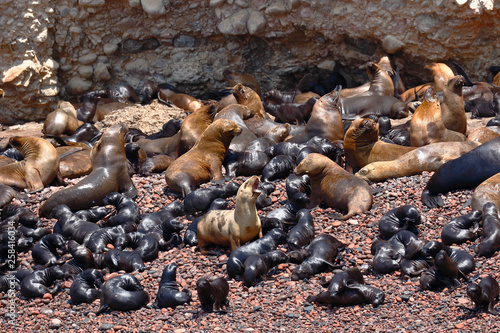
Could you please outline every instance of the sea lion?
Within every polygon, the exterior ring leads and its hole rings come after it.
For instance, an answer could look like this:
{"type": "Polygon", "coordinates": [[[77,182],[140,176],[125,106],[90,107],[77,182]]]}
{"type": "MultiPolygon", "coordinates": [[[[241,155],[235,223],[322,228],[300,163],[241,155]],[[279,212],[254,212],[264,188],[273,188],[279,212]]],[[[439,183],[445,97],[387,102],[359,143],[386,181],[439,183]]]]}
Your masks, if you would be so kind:
{"type": "Polygon", "coordinates": [[[203,250],[205,246],[211,244],[216,244],[224,246],[230,246],[232,252],[242,245],[257,236],[262,237],[262,230],[260,221],[255,204],[256,201],[261,192],[258,188],[259,181],[257,176],[252,176],[239,187],[236,197],[235,210],[215,210],[207,212],[199,221],[197,227],[197,231],[198,245],[201,252],[205,254],[210,251],[203,250]]]}
{"type": "Polygon", "coordinates": [[[297,212],[297,224],[289,231],[287,244],[291,250],[295,250],[306,246],[310,244],[314,237],[314,231],[315,231],[313,218],[309,210],[304,208],[297,212]]]}
{"type": "Polygon", "coordinates": [[[158,154],[145,159],[141,164],[139,174],[146,176],[150,176],[156,173],[160,173],[166,170],[175,159],[170,156],[162,154],[158,154]]]}
{"type": "Polygon", "coordinates": [[[488,202],[483,207],[483,217],[482,232],[479,245],[476,250],[478,256],[482,256],[489,257],[493,255],[497,250],[500,246],[500,219],[498,215],[498,208],[494,203],[488,202]]]}
{"type": "Polygon", "coordinates": [[[392,119],[400,119],[408,117],[409,113],[409,106],[393,96],[385,95],[377,95],[373,96],[357,96],[345,98],[340,98],[338,103],[339,107],[339,110],[343,120],[351,120],[359,118],[366,118],[369,116],[386,116],[392,119]]]}
{"type": "Polygon", "coordinates": [[[66,178],[71,179],[80,177],[85,176],[91,173],[92,169],[91,154],[91,148],[76,147],[66,146],[56,148],[59,158],[59,171],[62,178],[66,178]]]}
{"type": "Polygon", "coordinates": [[[383,291],[370,285],[351,283],[349,288],[339,295],[332,297],[329,291],[326,291],[314,296],[308,296],[306,299],[307,302],[315,302],[327,304],[334,306],[349,306],[362,304],[366,303],[371,304],[375,308],[384,303],[385,295],[383,291]]]}
{"type": "Polygon", "coordinates": [[[204,278],[200,278],[196,283],[196,287],[198,295],[201,305],[204,310],[209,312],[211,311],[218,312],[222,311],[222,307],[227,305],[228,303],[227,297],[229,292],[229,286],[227,280],[223,277],[219,277],[211,281],[204,278]]]}
{"type": "MultiPolygon", "coordinates": [[[[309,198],[307,194],[303,193],[296,193],[293,197],[288,200],[285,205],[271,211],[266,215],[265,220],[267,221],[274,220],[278,221],[282,225],[288,224],[289,225],[296,225],[300,217],[304,216],[305,212],[303,212],[299,215],[299,211],[306,208],[306,207],[309,202],[309,198]]],[[[300,237],[297,234],[296,237],[300,237]]]]}
{"type": "Polygon", "coordinates": [[[254,284],[256,280],[260,278],[270,270],[280,264],[287,262],[288,259],[286,254],[280,250],[274,250],[267,253],[261,254],[251,255],[246,259],[244,263],[243,284],[248,287],[254,284]]]}
{"type": "Polygon", "coordinates": [[[200,211],[206,211],[210,206],[213,201],[217,198],[226,198],[231,197],[237,194],[240,185],[234,182],[230,182],[221,186],[213,186],[206,188],[202,189],[198,189],[192,192],[185,197],[184,202],[184,208],[187,214],[193,214],[200,211]]]}
{"type": "Polygon", "coordinates": [[[414,150],[414,147],[406,147],[381,141],[379,138],[378,124],[370,118],[360,118],[353,121],[344,136],[344,151],[346,162],[355,173],[368,164],[379,161],[391,161],[410,151],[414,150]]]}
{"type": "Polygon", "coordinates": [[[106,281],[102,287],[101,294],[101,305],[96,314],[99,315],[109,308],[113,310],[125,311],[136,310],[147,305],[150,298],[148,294],[135,276],[128,274],[121,274],[123,275],[116,276],[106,281]]]}
{"type": "Polygon", "coordinates": [[[116,240],[119,236],[127,233],[132,232],[137,230],[137,225],[133,222],[130,221],[123,224],[113,227],[107,227],[101,228],[93,232],[84,244],[92,253],[96,254],[100,254],[104,252],[108,244],[114,245],[116,240]]]}
{"type": "Polygon", "coordinates": [[[471,300],[475,303],[475,307],[472,311],[477,311],[482,306],[486,306],[488,313],[495,315],[499,315],[498,311],[495,310],[494,306],[498,299],[500,288],[499,283],[491,276],[489,275],[482,278],[479,284],[473,283],[468,284],[467,289],[467,294],[471,300]]]}
{"type": "Polygon", "coordinates": [[[263,254],[275,250],[277,246],[286,242],[286,236],[282,229],[275,228],[262,237],[254,241],[244,245],[231,252],[231,253],[227,261],[226,267],[229,278],[234,278],[243,274],[244,270],[244,261],[251,255],[263,254]]]}
{"type": "Polygon", "coordinates": [[[310,180],[308,174],[297,175],[293,173],[286,178],[285,187],[287,195],[289,199],[293,198],[295,194],[299,193],[303,193],[309,195],[311,190],[310,185],[310,180]]]}
{"type": "Polygon", "coordinates": [[[62,204],[55,207],[52,211],[50,217],[57,219],[57,223],[53,230],[60,228],[60,233],[64,236],[68,238],[76,241],[81,244],[85,243],[94,231],[101,229],[97,224],[80,219],[72,212],[68,206],[62,204]]]}
{"type": "Polygon", "coordinates": [[[443,100],[441,104],[441,116],[444,124],[447,129],[467,135],[467,118],[465,113],[464,102],[462,91],[465,81],[462,75],[455,76],[447,82],[443,89],[443,100]]]}
{"type": "Polygon", "coordinates": [[[153,100],[158,98],[158,94],[159,88],[157,83],[153,81],[149,80],[146,80],[143,85],[141,89],[141,105],[147,105],[151,104],[153,100]]]}
{"type": "Polygon", "coordinates": [[[292,173],[295,167],[295,157],[288,155],[279,155],[274,157],[266,164],[262,170],[262,181],[268,182],[276,180],[285,178],[291,173],[292,173]]]}
{"type": "Polygon", "coordinates": [[[372,264],[375,271],[379,274],[387,274],[391,273],[400,269],[400,263],[403,257],[392,245],[389,241],[378,239],[372,243],[371,249],[371,253],[373,256],[372,264]]]}
{"type": "Polygon", "coordinates": [[[0,167],[0,183],[19,189],[27,189],[31,192],[39,191],[52,182],[58,175],[59,159],[55,147],[45,139],[36,137],[24,136],[14,136],[9,139],[9,144],[18,149],[24,157],[24,160],[6,165],[0,167]]]}
{"type": "Polygon", "coordinates": [[[418,229],[415,227],[421,223],[421,217],[420,213],[415,206],[411,205],[404,205],[393,209],[385,213],[384,214],[379,221],[379,232],[382,237],[390,237],[402,230],[408,230],[418,235],[418,229]]]}
{"type": "Polygon", "coordinates": [[[75,211],[75,216],[83,220],[96,223],[103,219],[112,212],[112,208],[103,206],[96,206],[88,209],[80,210],[76,212],[75,211]]]}
{"type": "Polygon", "coordinates": [[[89,123],[94,120],[97,120],[96,115],[97,109],[97,105],[101,97],[102,98],[107,98],[110,94],[105,90],[98,90],[85,93],[83,97],[83,103],[77,111],[77,119],[85,123],[89,123]]]}
{"type": "Polygon", "coordinates": [[[345,247],[345,244],[344,244],[334,237],[328,234],[320,234],[312,240],[312,241],[307,247],[307,258],[291,271],[291,280],[301,280],[312,276],[319,273],[332,270],[334,267],[333,262],[337,256],[339,248],[345,247]]]}
{"type": "Polygon", "coordinates": [[[103,200],[104,205],[111,205],[115,207],[116,213],[112,216],[105,222],[105,226],[110,227],[116,226],[131,221],[134,223],[139,224],[141,217],[140,209],[136,202],[132,199],[121,193],[115,192],[110,192],[103,200]]]}
{"type": "Polygon", "coordinates": [[[148,235],[138,232],[131,232],[118,236],[115,241],[115,249],[119,250],[123,250],[128,247],[134,249],[130,252],[139,254],[143,261],[146,262],[152,261],[158,258],[159,249],[159,245],[155,239],[148,235]]]}
{"type": "Polygon", "coordinates": [[[64,142],[69,143],[83,142],[87,142],[93,144],[99,139],[102,134],[102,132],[98,129],[91,123],[84,123],[76,129],[73,135],[67,136],[63,138],[64,142]]]}
{"type": "Polygon", "coordinates": [[[347,270],[337,273],[329,280],[321,283],[324,286],[326,286],[331,297],[339,296],[342,293],[353,283],[361,284],[365,283],[363,276],[359,268],[356,267],[352,268],[348,268],[347,270]]]}
{"type": "Polygon", "coordinates": [[[500,143],[500,138],[496,138],[475,148],[458,158],[449,161],[441,166],[431,177],[421,195],[421,200],[427,207],[431,208],[443,205],[443,201],[439,194],[444,194],[453,190],[469,188],[474,188],[487,179],[500,171],[500,150],[497,149],[500,143]]]}
{"type": "Polygon", "coordinates": [[[371,189],[366,182],[344,170],[334,162],[325,156],[313,153],[309,155],[294,169],[294,173],[299,175],[304,174],[309,175],[311,186],[311,196],[308,208],[312,208],[318,206],[322,201],[330,207],[339,209],[343,211],[347,211],[347,213],[337,219],[345,220],[357,214],[361,214],[368,211],[371,207],[373,200],[373,195],[371,189]]]}
{"type": "Polygon", "coordinates": [[[75,277],[69,291],[71,301],[73,305],[78,305],[82,303],[87,303],[89,304],[101,296],[101,292],[100,290],[104,282],[103,276],[102,272],[96,269],[86,269],[75,277]]]}
{"type": "Polygon", "coordinates": [[[180,131],[181,126],[184,120],[172,118],[167,123],[163,124],[162,129],[159,131],[146,136],[146,139],[150,139],[150,140],[167,137],[170,137],[174,135],[180,131]]]}
{"type": "Polygon", "coordinates": [[[401,230],[390,238],[388,240],[397,252],[401,254],[405,258],[411,258],[415,255],[419,254],[425,243],[425,241],[418,239],[417,235],[416,235],[410,231],[406,230],[401,230]]]}
{"type": "Polygon", "coordinates": [[[156,299],[154,305],[159,308],[165,308],[170,307],[175,309],[178,306],[183,304],[190,303],[191,299],[191,292],[186,289],[180,291],[176,281],[176,271],[178,266],[174,263],[170,263],[164,268],[158,290],[156,299]]]}
{"type": "MultiPolygon", "coordinates": [[[[192,221],[189,225],[184,234],[184,244],[191,246],[195,246],[198,244],[197,235],[197,227],[198,223],[202,216],[199,216],[192,221]]],[[[220,198],[216,198],[211,204],[208,210],[222,210],[227,209],[228,204],[229,204],[227,200],[220,198]]],[[[183,224],[182,227],[183,229],[183,224]]]]}
{"type": "Polygon", "coordinates": [[[458,278],[461,276],[463,276],[455,263],[448,255],[445,250],[440,250],[435,256],[435,267],[429,269],[423,272],[420,278],[420,285],[422,289],[427,290],[435,290],[443,288],[455,288],[460,285],[458,278]]]}
{"type": "Polygon", "coordinates": [[[347,89],[343,89],[340,93],[340,98],[343,98],[357,96],[364,96],[383,95],[394,96],[394,84],[392,79],[390,76],[382,67],[375,63],[369,62],[366,67],[367,73],[370,78],[370,83],[354,88],[347,89]]]}
{"type": "Polygon", "coordinates": [[[297,125],[301,125],[305,124],[310,117],[313,107],[319,97],[311,97],[306,101],[302,103],[285,103],[277,104],[270,102],[264,102],[263,104],[265,111],[275,117],[275,121],[283,123],[293,123],[297,125]]]}
{"type": "Polygon", "coordinates": [[[429,241],[422,248],[421,252],[424,256],[435,257],[440,250],[444,250],[451,260],[453,260],[457,266],[459,270],[463,275],[467,275],[472,272],[475,268],[475,261],[473,256],[469,253],[465,251],[456,248],[450,247],[441,242],[435,241],[429,241]]]}
{"type": "Polygon", "coordinates": [[[178,89],[167,83],[158,84],[158,100],[165,104],[169,105],[172,104],[188,112],[193,112],[198,109],[204,104],[197,98],[184,93],[181,93],[178,89]]]}
{"type": "Polygon", "coordinates": [[[95,254],[94,257],[96,265],[101,268],[108,268],[111,272],[123,270],[127,272],[144,271],[145,267],[144,263],[140,255],[136,253],[128,251],[121,251],[114,249],[112,249],[102,254],[95,254]]]}
{"type": "Polygon", "coordinates": [[[473,240],[479,237],[479,225],[482,220],[482,209],[480,210],[475,210],[468,214],[454,218],[447,224],[443,228],[441,232],[441,238],[442,242],[446,245],[459,244],[463,243],[469,240],[473,240]]]}
{"type": "Polygon", "coordinates": [[[165,220],[179,216],[186,215],[183,204],[178,201],[173,201],[167,205],[163,208],[155,212],[151,213],[141,214],[141,221],[138,227],[138,232],[146,233],[150,231],[157,225],[161,225],[165,220]]]}
{"type": "Polygon", "coordinates": [[[223,178],[222,171],[222,164],[231,141],[237,134],[241,133],[241,130],[232,120],[220,119],[215,121],[207,128],[189,151],[175,160],[168,168],[165,173],[165,177],[168,187],[173,191],[182,193],[183,198],[187,195],[202,183],[212,180],[219,181],[223,178]]]}
{"type": "Polygon", "coordinates": [[[63,264],[61,267],[66,277],[72,278],[87,269],[96,267],[96,264],[93,253],[83,244],[82,245],[71,239],[68,243],[68,250],[71,255],[73,259],[63,264]]]}
{"type": "Polygon", "coordinates": [[[12,187],[0,183],[0,209],[7,205],[16,197],[17,193],[12,187]]]}
{"type": "Polygon", "coordinates": [[[485,127],[480,127],[470,131],[467,136],[467,141],[477,142],[482,144],[500,136],[500,133],[497,132],[498,126],[493,127],[491,126],[483,126],[485,127]]]}
{"type": "Polygon", "coordinates": [[[59,292],[61,288],[59,284],[54,282],[58,280],[63,279],[64,275],[62,269],[58,266],[52,266],[47,268],[39,270],[34,271],[25,277],[21,282],[21,295],[27,298],[33,298],[42,297],[46,294],[49,293],[53,295],[59,292]],[[51,288],[49,287],[55,285],[51,288]]]}
{"type": "Polygon", "coordinates": [[[491,202],[498,206],[500,205],[500,184],[499,186],[500,178],[500,172],[485,180],[475,188],[472,194],[471,199],[471,209],[475,211],[479,211],[483,208],[486,203],[491,202]]]}
{"type": "Polygon", "coordinates": [[[45,136],[50,137],[61,137],[61,135],[66,134],[70,135],[74,134],[77,128],[84,123],[78,119],[76,110],[71,103],[64,101],[59,101],[56,109],[48,114],[45,120],[43,125],[42,132],[45,136]]]}
{"type": "Polygon", "coordinates": [[[129,85],[125,83],[126,84],[121,84],[117,87],[111,89],[107,89],[106,92],[109,98],[121,103],[126,103],[130,102],[135,104],[136,103],[140,103],[140,98],[134,88],[129,85]]]}
{"type": "Polygon", "coordinates": [[[125,154],[124,141],[124,137],[126,130],[126,126],[114,126],[106,129],[100,139],[94,146],[91,153],[92,165],[92,172],[75,185],[71,187],[60,190],[49,197],[39,208],[39,217],[47,217],[55,206],[63,203],[73,210],[87,209],[93,206],[102,206],[104,197],[112,192],[118,192],[123,193],[129,197],[134,199],[137,194],[137,190],[132,182],[129,174],[127,170],[127,160],[125,154]]]}
{"type": "Polygon", "coordinates": [[[254,115],[255,111],[251,109],[244,105],[236,104],[232,104],[217,112],[213,120],[222,119],[226,119],[234,121],[241,129],[242,131],[237,137],[233,138],[229,147],[230,150],[238,152],[241,152],[245,150],[249,143],[258,138],[247,126],[244,121],[248,119],[254,115]]]}
{"type": "Polygon", "coordinates": [[[433,143],[415,149],[402,155],[395,160],[375,162],[369,164],[360,169],[355,175],[369,182],[379,182],[391,178],[396,178],[420,174],[424,171],[436,171],[445,163],[456,159],[469,152],[473,149],[479,146],[479,142],[464,141],[466,142],[445,142],[433,143]]]}
{"type": "Polygon", "coordinates": [[[60,260],[60,256],[58,250],[63,254],[66,252],[67,243],[63,236],[59,234],[50,234],[43,237],[36,243],[32,249],[32,257],[35,262],[40,265],[45,266],[41,268],[43,268],[54,265],[60,260]]]}
{"type": "Polygon", "coordinates": [[[314,105],[309,119],[303,131],[298,134],[291,135],[290,137],[285,140],[286,142],[299,143],[303,143],[315,136],[327,139],[331,142],[343,139],[343,126],[338,104],[339,95],[338,91],[334,90],[327,94],[323,95],[314,105]]]}
{"type": "Polygon", "coordinates": [[[402,94],[401,94],[400,98],[403,102],[407,102],[415,100],[422,99],[425,94],[426,88],[433,87],[435,91],[442,91],[444,87],[449,80],[455,76],[455,75],[451,68],[447,65],[443,63],[432,63],[424,67],[430,74],[432,78],[432,82],[426,83],[419,86],[408,89],[402,94]]]}
{"type": "Polygon", "coordinates": [[[234,86],[240,83],[245,86],[248,87],[254,91],[260,96],[262,95],[259,83],[253,76],[249,74],[239,73],[233,71],[229,69],[225,69],[222,73],[226,81],[230,86],[234,86]]]}
{"type": "Polygon", "coordinates": [[[437,142],[461,141],[465,141],[465,136],[461,133],[447,129],[444,124],[441,113],[441,107],[436,97],[434,88],[427,88],[424,100],[421,105],[417,107],[412,117],[410,125],[410,129],[411,147],[418,147],[437,142]]]}

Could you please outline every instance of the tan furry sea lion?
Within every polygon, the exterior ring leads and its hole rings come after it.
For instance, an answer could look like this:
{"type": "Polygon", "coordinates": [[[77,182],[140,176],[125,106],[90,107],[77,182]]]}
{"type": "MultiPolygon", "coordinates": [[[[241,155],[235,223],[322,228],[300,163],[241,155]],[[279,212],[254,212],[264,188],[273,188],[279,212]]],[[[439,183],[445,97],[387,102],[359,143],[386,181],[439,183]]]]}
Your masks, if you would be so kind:
{"type": "Polygon", "coordinates": [[[168,187],[173,191],[182,193],[183,198],[201,184],[208,181],[213,180],[217,181],[223,179],[222,170],[222,163],[227,153],[228,148],[232,140],[237,134],[241,133],[241,128],[233,121],[225,119],[218,119],[209,126],[207,128],[189,151],[172,162],[165,172],[165,177],[168,187]]]}
{"type": "Polygon", "coordinates": [[[420,147],[405,154],[394,160],[388,161],[373,162],[360,169],[355,175],[369,182],[376,182],[383,181],[390,178],[396,178],[420,174],[424,171],[436,171],[440,166],[449,161],[459,157],[480,145],[478,142],[466,141],[464,142],[446,142],[434,143],[420,147]]]}
{"type": "Polygon", "coordinates": [[[199,99],[184,93],[179,92],[176,88],[169,84],[165,83],[158,85],[158,99],[162,102],[168,105],[172,104],[188,112],[193,112],[201,107],[204,104],[199,99]]]}
{"type": "Polygon", "coordinates": [[[432,88],[427,88],[424,101],[418,106],[413,115],[410,124],[410,131],[411,147],[420,147],[432,143],[438,142],[461,141],[465,141],[465,136],[461,133],[449,130],[445,126],[441,114],[441,108],[435,94],[435,90],[432,88]]]}
{"type": "Polygon", "coordinates": [[[18,149],[24,157],[24,160],[6,165],[0,167],[0,183],[20,189],[27,189],[31,192],[40,190],[50,183],[58,176],[59,166],[59,158],[55,147],[49,142],[42,138],[26,136],[16,136],[9,139],[10,145],[18,149]]]}
{"type": "Polygon", "coordinates": [[[426,88],[433,87],[435,91],[442,91],[444,87],[449,80],[455,76],[453,72],[450,67],[443,63],[434,63],[423,67],[430,72],[432,78],[432,82],[426,83],[419,86],[407,89],[399,98],[404,102],[415,101],[413,100],[422,99],[425,95],[426,88]]]}
{"type": "Polygon", "coordinates": [[[466,135],[467,131],[467,117],[465,113],[464,102],[462,88],[465,83],[464,76],[458,75],[450,79],[443,88],[443,100],[441,104],[441,116],[444,124],[447,129],[461,133],[466,135]]]}
{"type": "Polygon", "coordinates": [[[488,202],[493,202],[498,208],[500,205],[500,173],[497,173],[484,181],[478,185],[472,194],[471,199],[471,210],[482,210],[484,205],[488,202]]]}
{"type": "Polygon", "coordinates": [[[240,73],[235,72],[228,69],[226,69],[223,73],[223,75],[226,81],[230,86],[234,86],[240,83],[245,86],[250,88],[254,91],[260,96],[262,95],[259,83],[258,82],[252,75],[240,73]]]}
{"type": "Polygon", "coordinates": [[[258,176],[253,176],[248,179],[240,186],[236,195],[235,210],[212,210],[202,216],[198,223],[197,228],[198,245],[202,254],[210,252],[203,249],[210,244],[215,244],[225,246],[230,246],[232,251],[257,236],[262,237],[262,229],[260,219],[257,213],[255,203],[261,191],[258,189],[259,181],[258,176]]]}
{"type": "Polygon", "coordinates": [[[366,182],[346,171],[326,156],[315,153],[311,153],[299,163],[293,172],[298,175],[306,174],[310,177],[311,189],[310,203],[307,208],[312,208],[318,206],[322,201],[330,207],[339,209],[343,211],[347,211],[347,214],[340,217],[339,220],[345,220],[357,214],[361,214],[366,212],[371,208],[373,201],[373,195],[371,189],[366,182]]]}
{"type": "Polygon", "coordinates": [[[352,169],[356,173],[359,169],[372,162],[393,160],[406,153],[416,148],[414,147],[408,147],[384,142],[379,139],[379,135],[378,124],[370,118],[360,118],[354,120],[345,134],[344,139],[344,151],[346,162],[352,169]]]}
{"type": "Polygon", "coordinates": [[[75,133],[76,129],[84,123],[77,119],[77,111],[71,103],[64,101],[58,101],[57,109],[49,113],[46,118],[43,125],[42,132],[45,136],[55,137],[59,137],[63,134],[71,135],[75,133]]]}

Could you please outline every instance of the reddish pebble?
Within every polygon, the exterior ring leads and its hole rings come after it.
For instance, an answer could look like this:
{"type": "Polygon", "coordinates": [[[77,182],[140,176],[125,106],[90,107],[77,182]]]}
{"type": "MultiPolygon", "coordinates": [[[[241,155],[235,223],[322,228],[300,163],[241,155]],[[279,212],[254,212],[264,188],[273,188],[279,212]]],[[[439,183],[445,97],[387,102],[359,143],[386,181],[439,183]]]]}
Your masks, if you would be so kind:
{"type": "Polygon", "coordinates": [[[461,329],[465,326],[464,325],[463,323],[457,323],[459,324],[455,324],[455,328],[460,329],[461,329]]]}
{"type": "Polygon", "coordinates": [[[457,301],[459,304],[467,304],[469,301],[469,299],[465,298],[458,298],[457,301]]]}
{"type": "Polygon", "coordinates": [[[104,276],[104,280],[107,281],[112,278],[120,275],[116,272],[113,273],[109,274],[108,274],[104,276]]]}
{"type": "Polygon", "coordinates": [[[400,302],[403,300],[398,296],[397,295],[396,299],[399,303],[400,302]]]}
{"type": "Polygon", "coordinates": [[[108,244],[105,246],[109,249],[114,249],[114,245],[112,244],[108,244]]]}
{"type": "Polygon", "coordinates": [[[52,300],[53,298],[53,296],[49,293],[45,293],[47,294],[44,294],[42,298],[48,300],[52,300]]]}
{"type": "Polygon", "coordinates": [[[63,288],[66,288],[67,289],[71,287],[72,283],[71,281],[65,281],[63,284],[63,288]]]}
{"type": "Polygon", "coordinates": [[[334,221],[333,223],[332,221],[332,226],[337,227],[342,225],[342,222],[340,221],[334,221]]]}

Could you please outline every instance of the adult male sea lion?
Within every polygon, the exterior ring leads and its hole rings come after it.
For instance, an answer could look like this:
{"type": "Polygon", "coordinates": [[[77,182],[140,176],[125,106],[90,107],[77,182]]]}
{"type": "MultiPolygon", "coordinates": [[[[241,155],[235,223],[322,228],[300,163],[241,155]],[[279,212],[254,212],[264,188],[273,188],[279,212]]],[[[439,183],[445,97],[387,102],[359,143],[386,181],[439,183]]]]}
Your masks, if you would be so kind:
{"type": "Polygon", "coordinates": [[[213,210],[206,213],[198,222],[197,229],[198,245],[202,253],[207,253],[204,247],[210,244],[216,244],[224,246],[230,246],[232,251],[236,250],[240,246],[257,236],[262,237],[262,230],[260,221],[255,204],[256,201],[261,192],[258,187],[259,181],[258,176],[253,176],[243,183],[238,190],[236,197],[235,210],[213,210]]]}
{"type": "Polygon", "coordinates": [[[71,187],[60,190],[49,197],[39,208],[39,217],[47,217],[53,209],[60,204],[64,204],[73,210],[77,210],[86,209],[98,205],[103,205],[103,200],[110,192],[118,192],[123,193],[129,197],[134,198],[137,194],[137,190],[133,184],[127,169],[127,160],[125,155],[124,138],[126,130],[125,126],[120,125],[107,128],[100,139],[94,146],[91,153],[92,165],[92,172],[75,185],[71,187]]]}
{"type": "Polygon", "coordinates": [[[18,149],[24,157],[24,160],[2,166],[0,166],[0,183],[19,189],[27,189],[31,192],[39,191],[49,184],[58,176],[59,158],[56,150],[54,146],[46,140],[42,138],[26,136],[14,136],[9,139],[9,144],[18,149]]]}
{"type": "Polygon", "coordinates": [[[233,121],[225,119],[218,119],[207,128],[189,151],[172,162],[165,173],[165,177],[168,187],[173,191],[182,193],[183,198],[201,184],[211,180],[218,181],[223,178],[222,171],[222,163],[225,157],[231,141],[237,134],[241,133],[241,129],[233,121]]]}
{"type": "Polygon", "coordinates": [[[311,196],[308,208],[313,208],[323,202],[330,207],[339,209],[343,211],[347,211],[347,213],[337,219],[345,220],[357,214],[362,214],[370,209],[373,202],[373,195],[370,187],[361,179],[347,172],[327,157],[319,154],[314,153],[309,155],[294,169],[294,173],[299,175],[304,174],[309,175],[311,186],[311,196]]]}

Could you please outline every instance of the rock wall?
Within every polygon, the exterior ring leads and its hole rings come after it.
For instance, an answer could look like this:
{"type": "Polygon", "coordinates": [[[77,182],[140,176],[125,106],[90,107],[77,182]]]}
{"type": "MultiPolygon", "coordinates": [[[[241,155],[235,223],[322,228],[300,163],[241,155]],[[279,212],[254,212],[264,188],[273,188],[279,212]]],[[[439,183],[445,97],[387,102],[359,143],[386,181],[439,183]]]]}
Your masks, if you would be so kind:
{"type": "Polygon", "coordinates": [[[384,54],[391,54],[406,84],[410,86],[430,79],[422,67],[431,62],[459,62],[468,72],[472,80],[492,80],[488,68],[493,65],[500,65],[500,10],[493,0],[345,0],[208,0],[194,1],[172,0],[0,0],[0,26],[6,27],[0,36],[0,88],[4,90],[4,98],[0,100],[0,123],[9,124],[43,119],[58,99],[75,100],[85,91],[127,83],[139,90],[146,79],[173,84],[194,95],[224,87],[223,70],[227,68],[240,72],[252,73],[260,82],[264,91],[270,88],[290,89],[305,73],[339,71],[347,77],[350,85],[357,85],[367,79],[362,66],[368,61],[378,60],[384,54]]]}

